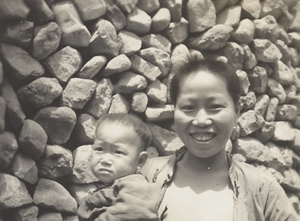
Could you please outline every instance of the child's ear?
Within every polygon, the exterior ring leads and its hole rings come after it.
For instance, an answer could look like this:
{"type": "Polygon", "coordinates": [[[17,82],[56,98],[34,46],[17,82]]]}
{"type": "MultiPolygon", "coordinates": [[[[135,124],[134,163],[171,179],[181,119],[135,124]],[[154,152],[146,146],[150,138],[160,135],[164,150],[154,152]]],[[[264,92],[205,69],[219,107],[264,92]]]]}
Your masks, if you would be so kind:
{"type": "Polygon", "coordinates": [[[147,152],[146,151],[142,151],[139,155],[138,164],[137,166],[141,168],[142,167],[143,167],[147,160],[148,156],[147,152]]]}

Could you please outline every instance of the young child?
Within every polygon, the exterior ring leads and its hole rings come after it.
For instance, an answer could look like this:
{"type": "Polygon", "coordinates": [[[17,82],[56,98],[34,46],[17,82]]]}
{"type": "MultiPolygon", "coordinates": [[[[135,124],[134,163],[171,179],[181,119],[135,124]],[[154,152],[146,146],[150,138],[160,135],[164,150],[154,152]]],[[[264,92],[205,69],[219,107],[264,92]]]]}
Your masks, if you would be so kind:
{"type": "Polygon", "coordinates": [[[107,114],[100,118],[96,130],[91,161],[91,168],[95,176],[98,177],[105,187],[97,190],[83,199],[80,204],[78,211],[79,220],[86,221],[94,220],[97,221],[129,221],[140,220],[147,221],[158,220],[157,215],[157,208],[159,200],[159,190],[155,184],[148,183],[144,177],[139,173],[139,169],[144,165],[147,159],[147,153],[144,149],[151,143],[152,135],[150,130],[142,120],[135,116],[130,114],[107,114]]]}

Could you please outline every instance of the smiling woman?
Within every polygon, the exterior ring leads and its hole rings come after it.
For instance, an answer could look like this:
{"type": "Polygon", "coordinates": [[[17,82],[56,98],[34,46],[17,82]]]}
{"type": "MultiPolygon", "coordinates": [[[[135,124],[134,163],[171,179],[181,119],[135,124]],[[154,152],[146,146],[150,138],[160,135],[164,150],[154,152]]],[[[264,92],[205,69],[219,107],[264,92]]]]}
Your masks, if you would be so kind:
{"type": "Polygon", "coordinates": [[[172,81],[170,91],[174,106],[174,119],[175,129],[185,146],[178,151],[172,156],[154,158],[148,161],[143,171],[148,180],[158,184],[162,189],[162,200],[158,208],[158,214],[163,221],[195,221],[199,220],[210,221],[238,221],[242,220],[253,221],[267,220],[272,221],[296,220],[297,219],[285,193],[278,183],[273,178],[263,173],[252,166],[245,163],[239,162],[226,152],[225,147],[231,136],[239,114],[239,102],[240,90],[239,81],[233,69],[223,62],[210,60],[201,60],[194,56],[190,56],[187,60],[177,71],[172,81]]]}

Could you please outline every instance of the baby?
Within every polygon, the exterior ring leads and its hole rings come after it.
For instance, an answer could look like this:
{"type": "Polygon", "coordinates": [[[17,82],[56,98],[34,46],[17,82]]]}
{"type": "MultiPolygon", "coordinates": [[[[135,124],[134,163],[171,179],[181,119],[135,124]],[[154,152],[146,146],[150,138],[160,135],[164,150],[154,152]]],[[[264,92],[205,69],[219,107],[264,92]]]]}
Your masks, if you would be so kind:
{"type": "Polygon", "coordinates": [[[158,206],[159,198],[159,188],[154,184],[148,183],[144,177],[139,172],[140,168],[144,165],[147,159],[147,153],[144,149],[151,144],[152,136],[151,132],[147,126],[142,120],[135,116],[130,114],[106,114],[100,118],[96,128],[95,138],[90,166],[94,174],[105,186],[96,190],[81,201],[78,211],[79,220],[86,221],[122,221],[147,220],[151,221],[158,220],[156,211],[158,206]]]}

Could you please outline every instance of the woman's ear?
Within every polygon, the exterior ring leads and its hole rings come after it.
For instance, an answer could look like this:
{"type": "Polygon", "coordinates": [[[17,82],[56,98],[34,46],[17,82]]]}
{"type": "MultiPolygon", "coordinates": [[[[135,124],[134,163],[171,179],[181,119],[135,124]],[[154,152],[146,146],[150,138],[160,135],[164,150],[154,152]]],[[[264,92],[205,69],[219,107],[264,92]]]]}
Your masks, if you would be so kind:
{"type": "Polygon", "coordinates": [[[146,162],[148,158],[148,155],[146,151],[142,151],[139,155],[138,164],[137,166],[140,168],[142,168],[146,162]]]}

